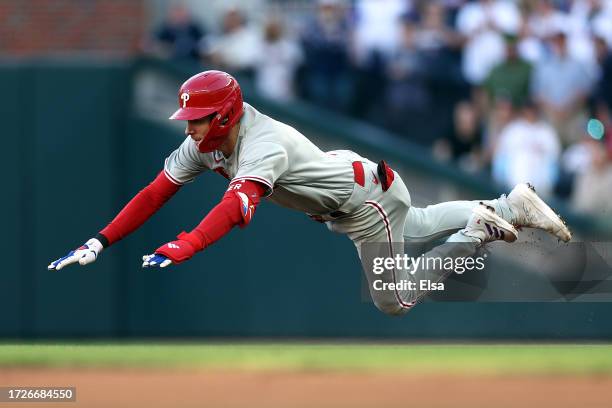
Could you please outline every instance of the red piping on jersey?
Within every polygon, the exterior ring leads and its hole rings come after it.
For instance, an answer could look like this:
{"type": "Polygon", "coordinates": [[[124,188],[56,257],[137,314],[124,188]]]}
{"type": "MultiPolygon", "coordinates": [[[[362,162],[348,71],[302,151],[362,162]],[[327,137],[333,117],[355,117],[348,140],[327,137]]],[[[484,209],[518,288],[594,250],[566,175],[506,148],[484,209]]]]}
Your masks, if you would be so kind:
{"type": "Polygon", "coordinates": [[[180,182],[173,177],[164,169],[163,171],[167,178],[173,183],[180,186],[184,184],[180,182]]]}
{"type": "MultiPolygon", "coordinates": [[[[389,247],[389,253],[391,258],[394,258],[394,253],[392,243],[392,235],[388,218],[386,212],[382,206],[376,201],[369,200],[364,203],[376,209],[379,214],[383,220],[384,225],[386,230],[389,247]]],[[[396,288],[397,286],[397,280],[395,270],[393,267],[392,272],[393,280],[395,284],[394,287],[394,292],[396,299],[402,308],[408,309],[414,306],[415,302],[409,302],[407,303],[402,300],[396,288]]]]}

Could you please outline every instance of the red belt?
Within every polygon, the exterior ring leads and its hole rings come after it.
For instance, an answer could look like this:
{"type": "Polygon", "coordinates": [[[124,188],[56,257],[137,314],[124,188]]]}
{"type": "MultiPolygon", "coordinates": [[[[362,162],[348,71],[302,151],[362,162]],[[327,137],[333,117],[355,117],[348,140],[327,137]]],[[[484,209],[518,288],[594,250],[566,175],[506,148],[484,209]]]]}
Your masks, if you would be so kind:
{"type": "MultiPolygon", "coordinates": [[[[394,180],[394,173],[393,171],[384,160],[378,164],[377,169],[377,173],[380,180],[383,191],[387,191],[390,187],[394,180]]],[[[354,181],[358,184],[363,187],[365,186],[365,173],[362,161],[356,161],[352,163],[354,174],[354,181]]],[[[374,181],[378,184],[378,182],[375,177],[374,181]]]]}
{"type": "MultiPolygon", "coordinates": [[[[362,161],[353,161],[352,165],[354,173],[354,181],[358,184],[363,187],[365,186],[365,173],[362,161]]],[[[335,211],[328,214],[332,217],[337,218],[346,215],[346,213],[339,211],[335,211]]]]}
{"type": "MultiPolygon", "coordinates": [[[[359,161],[353,161],[352,164],[354,175],[354,182],[363,187],[365,187],[365,172],[363,162],[359,161]]],[[[340,210],[329,213],[329,216],[333,218],[338,218],[348,214],[340,210]]],[[[322,216],[318,215],[310,215],[311,218],[315,220],[320,222],[324,222],[322,216]]],[[[385,165],[381,168],[391,173],[391,183],[393,179],[393,174],[391,169],[386,166],[386,163],[382,162],[385,165]]],[[[384,187],[382,188],[386,191],[384,187]]]]}

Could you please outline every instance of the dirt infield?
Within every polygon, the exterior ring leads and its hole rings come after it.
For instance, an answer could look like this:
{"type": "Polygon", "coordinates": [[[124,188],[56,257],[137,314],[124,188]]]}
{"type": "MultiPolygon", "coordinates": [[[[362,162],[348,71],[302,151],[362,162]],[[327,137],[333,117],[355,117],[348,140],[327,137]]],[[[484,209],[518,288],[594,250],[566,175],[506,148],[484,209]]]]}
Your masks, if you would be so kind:
{"type": "Polygon", "coordinates": [[[0,408],[4,406],[27,406],[65,408],[88,407],[147,407],[151,408],[162,407],[251,407],[282,408],[289,407],[382,407],[389,408],[413,406],[430,407],[477,408],[536,407],[540,408],[609,407],[612,400],[612,377],[492,377],[424,376],[401,374],[397,375],[377,373],[367,374],[308,372],[290,372],[160,371],[137,370],[37,369],[2,369],[0,373],[0,386],[75,386],[77,390],[77,403],[0,404],[0,408]]]}

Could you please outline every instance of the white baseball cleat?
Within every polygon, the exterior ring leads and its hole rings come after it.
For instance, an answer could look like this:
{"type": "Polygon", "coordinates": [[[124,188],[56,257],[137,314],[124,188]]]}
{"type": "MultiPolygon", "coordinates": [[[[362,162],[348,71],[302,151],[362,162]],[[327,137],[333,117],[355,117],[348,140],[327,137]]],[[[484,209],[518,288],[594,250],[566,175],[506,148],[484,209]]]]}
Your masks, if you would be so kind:
{"type": "Polygon", "coordinates": [[[466,226],[461,232],[466,236],[478,239],[481,244],[498,240],[502,240],[508,242],[514,242],[518,237],[518,232],[514,226],[496,214],[493,208],[482,203],[474,208],[466,226]]]}
{"type": "Polygon", "coordinates": [[[507,197],[507,199],[515,218],[513,223],[519,228],[525,227],[541,229],[555,236],[559,239],[565,242],[570,241],[572,234],[559,215],[542,200],[537,194],[534,187],[529,182],[516,185],[507,197]]]}

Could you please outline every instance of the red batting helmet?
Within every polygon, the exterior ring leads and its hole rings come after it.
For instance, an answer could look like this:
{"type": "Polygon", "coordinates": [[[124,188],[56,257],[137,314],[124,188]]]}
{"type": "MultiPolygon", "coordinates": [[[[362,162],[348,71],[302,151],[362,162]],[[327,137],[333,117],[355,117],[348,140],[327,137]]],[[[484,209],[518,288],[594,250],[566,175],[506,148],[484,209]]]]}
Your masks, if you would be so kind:
{"type": "Polygon", "coordinates": [[[240,119],[243,113],[243,100],[240,86],[234,77],[222,71],[210,70],[194,75],[181,85],[178,95],[179,109],[169,118],[173,120],[195,120],[216,113],[210,124],[210,128],[202,140],[198,143],[198,147],[201,152],[211,152],[220,146],[228,135],[230,130],[240,119]]]}

